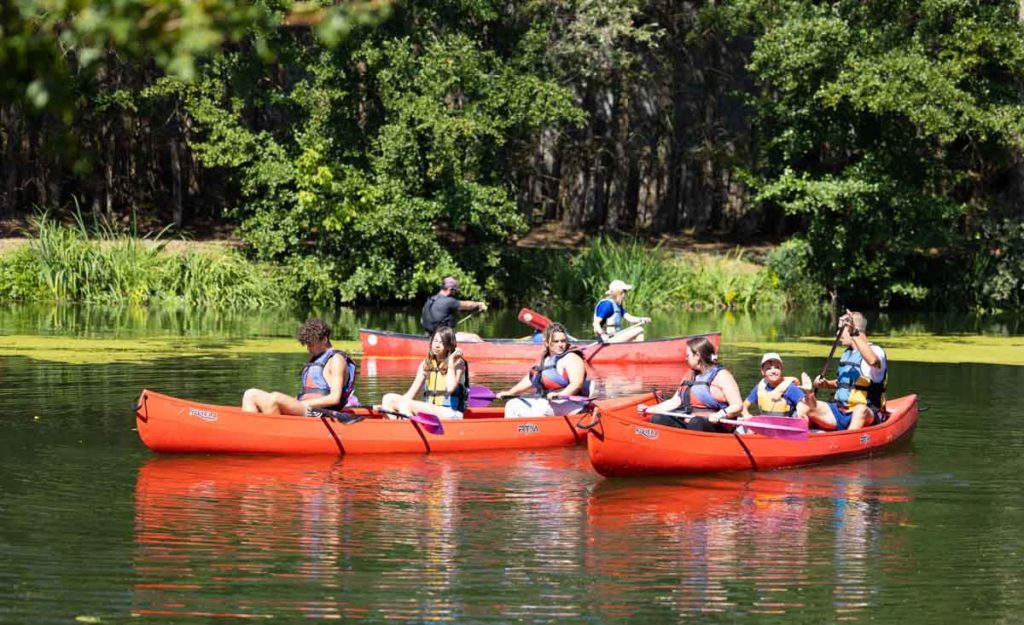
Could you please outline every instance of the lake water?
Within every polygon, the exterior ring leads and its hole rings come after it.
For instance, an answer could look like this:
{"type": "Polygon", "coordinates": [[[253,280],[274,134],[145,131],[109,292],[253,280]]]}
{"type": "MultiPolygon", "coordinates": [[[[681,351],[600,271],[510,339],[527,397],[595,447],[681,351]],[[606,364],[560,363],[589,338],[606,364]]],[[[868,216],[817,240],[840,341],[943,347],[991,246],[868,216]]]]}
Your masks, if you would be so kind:
{"type": "MultiPolygon", "coordinates": [[[[1017,392],[1024,387],[1024,366],[948,363],[893,360],[890,394],[920,393],[923,411],[912,446],[883,457],[777,472],[623,480],[603,479],[590,468],[584,448],[420,456],[309,457],[157,456],[143,447],[134,431],[132,404],[142,387],[213,403],[237,403],[246,386],[292,390],[304,355],[296,343],[294,353],[175,356],[126,363],[100,348],[89,362],[11,352],[0,354],[0,615],[1,623],[225,622],[234,619],[361,619],[373,622],[755,622],[1008,623],[1024,618],[1024,498],[1021,487],[1024,420],[1017,392]]],[[[133,346],[146,341],[203,341],[228,345],[242,338],[292,336],[298,317],[289,313],[261,316],[19,308],[0,309],[0,337],[64,337],[68,344],[133,346]]],[[[680,315],[651,327],[657,336],[723,329],[723,356],[746,391],[756,381],[759,352],[799,336],[819,336],[816,354],[786,356],[787,373],[819,370],[829,346],[828,320],[813,315],[785,316],[680,315]]],[[[877,343],[914,334],[985,333],[1013,346],[1024,330],[1014,321],[936,318],[879,319],[877,343]]],[[[620,394],[678,383],[672,368],[647,371],[595,371],[607,394],[620,394]]],[[[353,338],[358,326],[414,331],[416,319],[407,311],[333,315],[340,338],[353,338]]],[[[402,370],[362,367],[357,392],[364,402],[407,387],[410,378],[402,370]]],[[[486,334],[521,333],[512,311],[465,324],[486,334]]],[[[495,388],[510,384],[523,371],[488,371],[473,380],[495,388]]],[[[565,313],[582,335],[587,311],[565,313]]]]}

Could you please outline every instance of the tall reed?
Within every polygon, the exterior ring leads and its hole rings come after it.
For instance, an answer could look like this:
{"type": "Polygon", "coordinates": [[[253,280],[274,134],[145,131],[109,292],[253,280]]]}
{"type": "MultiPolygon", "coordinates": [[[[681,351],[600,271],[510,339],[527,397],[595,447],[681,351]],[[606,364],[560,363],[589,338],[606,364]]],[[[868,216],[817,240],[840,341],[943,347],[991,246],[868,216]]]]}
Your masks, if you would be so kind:
{"type": "Polygon", "coordinates": [[[227,250],[207,252],[188,251],[180,254],[168,252],[160,234],[152,240],[141,239],[133,233],[106,225],[97,226],[90,230],[78,215],[74,226],[59,224],[44,214],[35,220],[36,235],[27,246],[0,257],[0,294],[12,299],[136,305],[160,301],[221,308],[240,308],[284,305],[290,303],[290,287],[281,270],[246,261],[238,252],[227,250]]]}

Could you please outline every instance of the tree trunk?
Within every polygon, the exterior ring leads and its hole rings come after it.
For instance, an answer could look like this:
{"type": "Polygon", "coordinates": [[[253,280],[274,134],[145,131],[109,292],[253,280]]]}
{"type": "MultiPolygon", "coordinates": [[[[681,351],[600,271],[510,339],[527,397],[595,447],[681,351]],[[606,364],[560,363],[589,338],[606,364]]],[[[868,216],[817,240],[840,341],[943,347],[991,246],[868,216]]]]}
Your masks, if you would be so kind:
{"type": "Polygon", "coordinates": [[[178,139],[171,139],[169,144],[170,150],[170,158],[172,174],[172,182],[171,180],[173,203],[173,221],[176,229],[180,231],[183,225],[183,206],[182,177],[179,146],[178,139]]]}

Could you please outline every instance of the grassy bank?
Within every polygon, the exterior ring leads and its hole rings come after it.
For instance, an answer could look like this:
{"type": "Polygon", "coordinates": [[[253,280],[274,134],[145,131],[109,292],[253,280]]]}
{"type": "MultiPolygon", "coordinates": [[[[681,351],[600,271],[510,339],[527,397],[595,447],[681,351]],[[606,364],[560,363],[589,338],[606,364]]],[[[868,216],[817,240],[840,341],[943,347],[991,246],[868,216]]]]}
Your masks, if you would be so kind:
{"type": "Polygon", "coordinates": [[[139,305],[160,303],[221,308],[246,308],[286,304],[291,296],[284,271],[273,266],[249,262],[238,252],[228,248],[199,250],[186,247],[174,252],[167,250],[169,241],[141,239],[129,233],[110,229],[88,230],[81,221],[75,226],[62,225],[41,217],[35,223],[36,235],[24,245],[14,246],[0,256],[0,297],[10,301],[43,302],[71,302],[139,305]]]}
{"type": "MultiPolygon", "coordinates": [[[[302,282],[296,274],[301,268],[252,262],[235,248],[182,245],[178,242],[144,239],[111,228],[88,229],[80,220],[77,225],[62,225],[43,217],[34,222],[35,236],[0,253],[0,299],[28,302],[70,302],[135,305],[164,304],[239,309],[302,304],[294,285],[302,282]]],[[[786,300],[773,270],[742,260],[739,253],[719,255],[678,254],[639,241],[621,242],[598,238],[578,250],[507,248],[504,274],[492,277],[488,299],[513,305],[536,304],[546,307],[594,301],[614,278],[636,285],[630,297],[631,305],[646,310],[762,309],[782,307],[786,300]]]]}

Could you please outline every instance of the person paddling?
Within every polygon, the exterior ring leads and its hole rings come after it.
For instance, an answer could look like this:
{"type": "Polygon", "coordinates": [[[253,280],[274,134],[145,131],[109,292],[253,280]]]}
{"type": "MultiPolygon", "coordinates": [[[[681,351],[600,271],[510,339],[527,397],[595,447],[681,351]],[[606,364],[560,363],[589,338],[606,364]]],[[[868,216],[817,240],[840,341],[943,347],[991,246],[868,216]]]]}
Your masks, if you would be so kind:
{"type": "Polygon", "coordinates": [[[560,323],[552,323],[544,329],[544,350],[538,364],[531,368],[531,372],[509,390],[496,393],[498,399],[513,398],[505,405],[505,417],[510,418],[577,414],[585,408],[587,402],[567,398],[575,396],[587,396],[589,392],[585,363],[578,349],[570,349],[568,333],[560,323]],[[532,392],[540,396],[532,398],[520,397],[523,393],[532,392]]]}
{"type": "MultiPolygon", "coordinates": [[[[456,296],[459,291],[459,283],[454,277],[448,276],[442,279],[441,289],[435,294],[428,297],[421,311],[421,324],[427,332],[433,335],[438,328],[444,326],[455,328],[458,322],[458,313],[468,311],[487,311],[487,304],[482,301],[459,300],[456,296]]],[[[475,333],[463,332],[458,332],[456,338],[460,342],[479,342],[483,339],[475,333]]]]}
{"type": "Polygon", "coordinates": [[[876,423],[884,412],[888,379],[888,366],[886,353],[881,347],[870,342],[867,335],[867,321],[862,313],[848,311],[839,320],[839,339],[846,348],[841,355],[835,380],[827,380],[819,374],[811,386],[808,376],[803,375],[810,420],[824,430],[855,430],[876,423]],[[835,389],[834,400],[829,402],[817,402],[814,392],[816,388],[835,389]]]}
{"type": "Polygon", "coordinates": [[[650,317],[637,317],[628,313],[625,308],[624,303],[627,292],[633,289],[633,285],[628,284],[620,280],[612,280],[606,292],[606,297],[600,300],[595,307],[593,321],[593,327],[597,341],[605,343],[620,343],[644,340],[644,331],[642,325],[651,321],[650,317]],[[636,325],[623,329],[623,321],[627,321],[636,325]]]}
{"type": "Polygon", "coordinates": [[[406,414],[427,413],[442,419],[462,419],[468,397],[468,365],[457,346],[456,334],[449,326],[439,326],[432,336],[428,354],[419,367],[415,378],[405,394],[389,393],[383,396],[380,404],[373,409],[406,414]],[[413,399],[422,393],[423,400],[413,399]]]}
{"type": "Polygon", "coordinates": [[[304,322],[298,329],[297,339],[306,348],[311,358],[301,372],[301,392],[295,397],[278,392],[269,392],[254,388],[245,391],[242,402],[242,411],[262,413],[315,416],[317,409],[341,410],[354,390],[356,364],[345,352],[333,349],[330,340],[331,329],[327,323],[321,319],[312,318],[304,322]]]}

